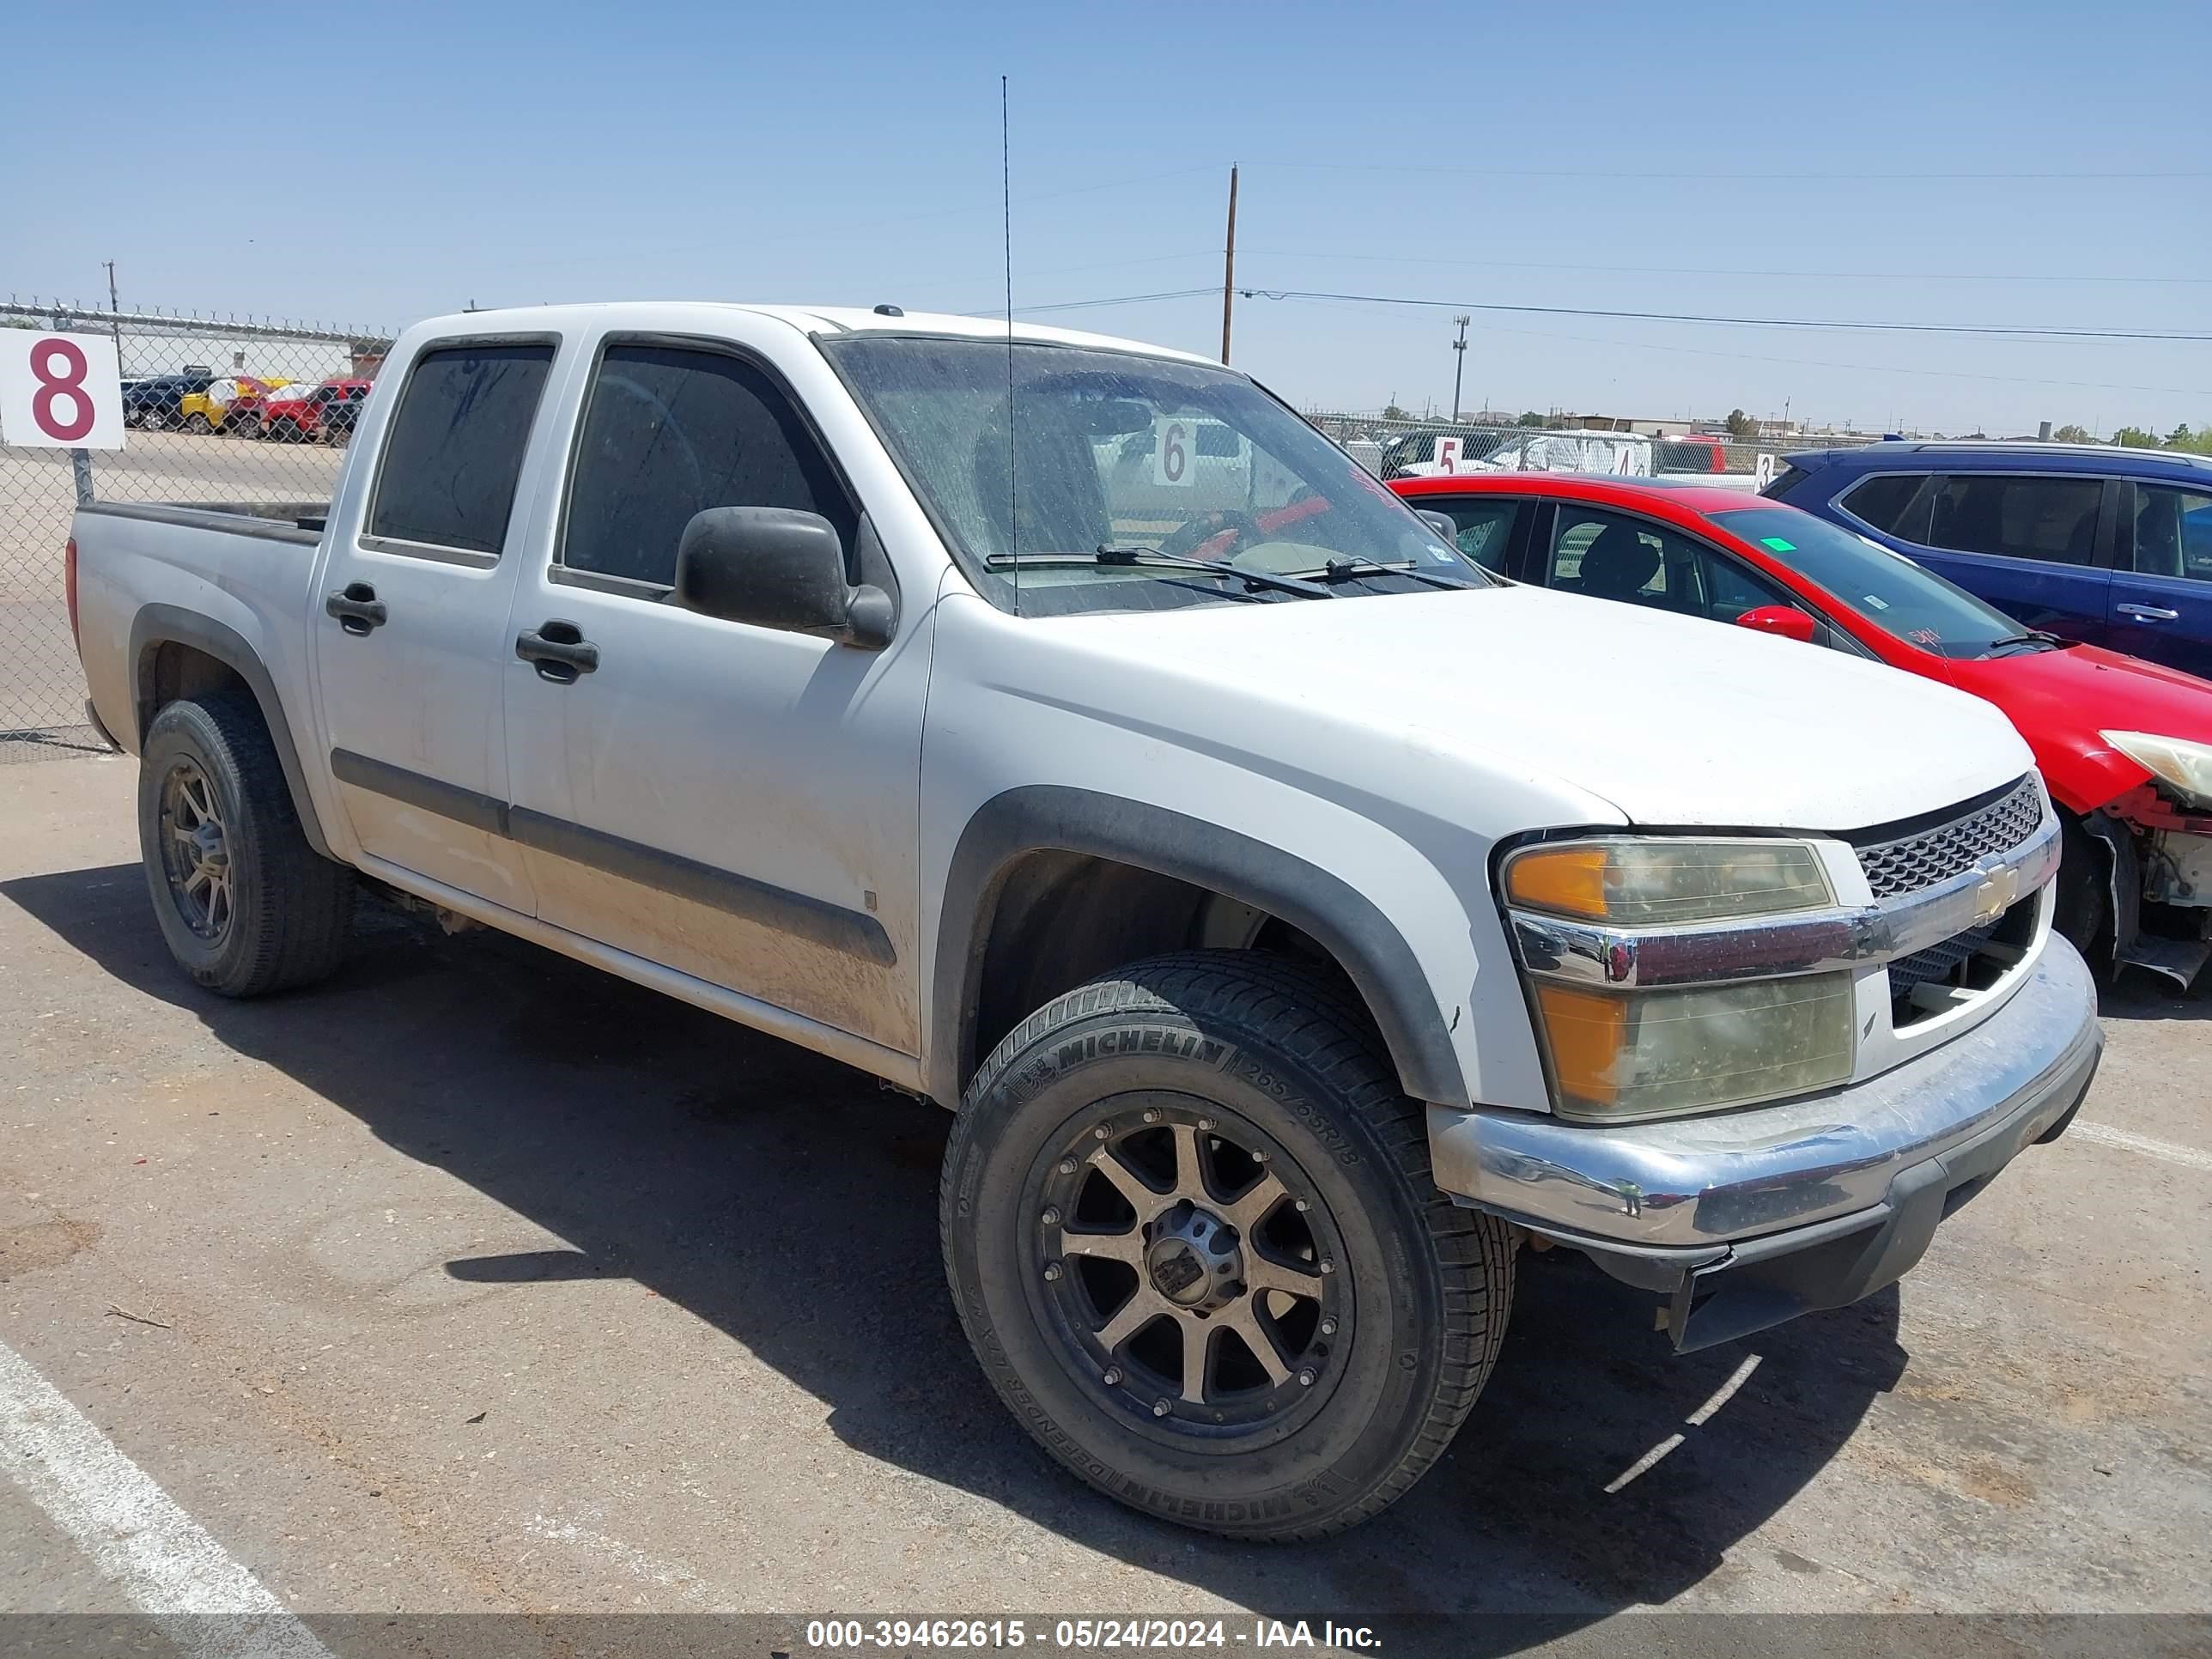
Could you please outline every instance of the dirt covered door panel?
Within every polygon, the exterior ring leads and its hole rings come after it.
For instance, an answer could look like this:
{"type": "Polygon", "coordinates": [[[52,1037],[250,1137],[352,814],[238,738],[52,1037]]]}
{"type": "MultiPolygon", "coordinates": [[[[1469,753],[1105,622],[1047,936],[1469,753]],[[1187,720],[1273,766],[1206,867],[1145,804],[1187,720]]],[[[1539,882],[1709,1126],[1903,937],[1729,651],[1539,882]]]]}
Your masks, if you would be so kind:
{"type": "Polygon", "coordinates": [[[861,650],[821,637],[709,618],[670,601],[678,540],[694,514],[711,507],[781,507],[821,513],[857,560],[860,508],[767,346],[797,340],[779,323],[739,319],[726,341],[610,337],[579,392],[568,491],[544,558],[532,558],[518,592],[514,620],[528,661],[510,647],[506,672],[512,833],[522,846],[543,921],[907,1054],[917,1053],[915,829],[927,638],[905,624],[887,649],[861,650]]]}

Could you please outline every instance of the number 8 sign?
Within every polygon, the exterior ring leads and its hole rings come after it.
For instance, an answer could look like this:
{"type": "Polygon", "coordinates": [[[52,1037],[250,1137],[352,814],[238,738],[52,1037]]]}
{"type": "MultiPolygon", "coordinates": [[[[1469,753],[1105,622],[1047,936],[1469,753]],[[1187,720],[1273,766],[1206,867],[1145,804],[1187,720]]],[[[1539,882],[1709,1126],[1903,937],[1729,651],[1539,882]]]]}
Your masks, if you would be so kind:
{"type": "Polygon", "coordinates": [[[9,446],[113,449],[124,447],[125,434],[118,362],[114,342],[107,336],[0,329],[0,441],[9,446]]]}

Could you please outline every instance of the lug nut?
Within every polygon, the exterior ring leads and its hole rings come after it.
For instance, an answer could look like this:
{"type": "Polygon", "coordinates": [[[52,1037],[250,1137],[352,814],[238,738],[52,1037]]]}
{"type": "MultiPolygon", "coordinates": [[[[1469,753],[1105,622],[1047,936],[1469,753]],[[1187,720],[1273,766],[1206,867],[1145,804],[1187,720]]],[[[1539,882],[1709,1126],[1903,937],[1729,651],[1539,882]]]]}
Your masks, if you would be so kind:
{"type": "Polygon", "coordinates": [[[1196,1127],[1202,1132],[1212,1132],[1216,1127],[1216,1121],[1209,1116],[1201,1116],[1197,1121],[1196,1127]]]}
{"type": "Polygon", "coordinates": [[[1153,1414],[1157,1417],[1164,1417],[1169,1414],[1172,1409],[1170,1401],[1164,1397],[1156,1401],[1153,1407],[1153,1414]]]}
{"type": "Polygon", "coordinates": [[[1123,1374],[1120,1368],[1110,1366],[1103,1372],[1102,1380],[1103,1384],[1109,1387],[1117,1386],[1122,1381],[1123,1374]]]}
{"type": "Polygon", "coordinates": [[[1048,1227],[1059,1224],[1061,1218],[1060,1212],[1055,1207],[1047,1207],[1042,1213],[1041,1220],[1042,1224],[1048,1227]]]}
{"type": "Polygon", "coordinates": [[[1310,1207],[1309,1201],[1303,1199],[1294,1200],[1294,1207],[1297,1212],[1301,1213],[1307,1212],[1310,1207]]]}
{"type": "Polygon", "coordinates": [[[1333,1273],[1334,1270],[1334,1265],[1332,1260],[1323,1259],[1319,1264],[1319,1271],[1322,1274],[1326,1275],[1333,1273]]]}
{"type": "Polygon", "coordinates": [[[1108,1126],[1099,1125],[1094,1128],[1093,1134],[1097,1140],[1104,1141],[1109,1138],[1110,1131],[1108,1126]]]}
{"type": "Polygon", "coordinates": [[[1142,1115],[1143,1121],[1149,1124],[1159,1122],[1162,1115],[1158,1109],[1147,1109],[1142,1115]]]}
{"type": "Polygon", "coordinates": [[[1255,1150],[1252,1154],[1254,1160],[1258,1163],[1264,1164],[1271,1160],[1271,1153],[1265,1148],[1255,1150]]]}
{"type": "Polygon", "coordinates": [[[1334,1335],[1337,1329],[1337,1321],[1333,1318],[1325,1318],[1320,1322],[1319,1333],[1324,1336],[1334,1335]]]}
{"type": "Polygon", "coordinates": [[[1071,1158],[1065,1158],[1057,1165],[1060,1175],[1066,1176],[1074,1174],[1078,1167],[1076,1161],[1071,1158]]]}
{"type": "Polygon", "coordinates": [[[1044,1267],[1043,1276],[1048,1282],[1056,1281],[1062,1277],[1062,1267],[1057,1263],[1048,1263],[1044,1267]]]}
{"type": "Polygon", "coordinates": [[[1311,1387],[1316,1380],[1316,1374],[1312,1369],[1304,1369],[1297,1373],[1297,1381],[1302,1387],[1311,1387]]]}

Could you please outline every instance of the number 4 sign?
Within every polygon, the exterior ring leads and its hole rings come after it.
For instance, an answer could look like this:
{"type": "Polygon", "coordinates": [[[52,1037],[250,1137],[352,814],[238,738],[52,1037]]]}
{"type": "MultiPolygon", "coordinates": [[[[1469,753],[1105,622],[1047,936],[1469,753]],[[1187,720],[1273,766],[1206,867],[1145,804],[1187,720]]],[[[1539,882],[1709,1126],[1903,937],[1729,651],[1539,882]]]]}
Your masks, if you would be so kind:
{"type": "Polygon", "coordinates": [[[116,449],[124,447],[125,433],[118,360],[114,341],[106,336],[0,329],[0,441],[9,446],[116,449]]]}

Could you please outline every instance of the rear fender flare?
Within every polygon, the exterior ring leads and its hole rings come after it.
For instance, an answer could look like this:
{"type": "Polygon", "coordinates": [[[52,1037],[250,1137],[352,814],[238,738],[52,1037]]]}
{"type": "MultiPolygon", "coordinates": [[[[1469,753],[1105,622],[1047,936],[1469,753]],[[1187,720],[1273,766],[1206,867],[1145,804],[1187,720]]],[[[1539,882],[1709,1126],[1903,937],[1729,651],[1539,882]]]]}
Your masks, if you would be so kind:
{"type": "Polygon", "coordinates": [[[160,646],[174,643],[202,652],[240,674],[253,695],[275,747],[302,830],[313,850],[328,860],[335,857],[322,829],[295,747],[289,722],[270,674],[250,644],[237,632],[221,623],[173,605],[153,604],[143,606],[132,620],[129,649],[132,676],[133,722],[130,746],[134,753],[143,749],[145,734],[156,713],[155,664],[160,646]]]}

